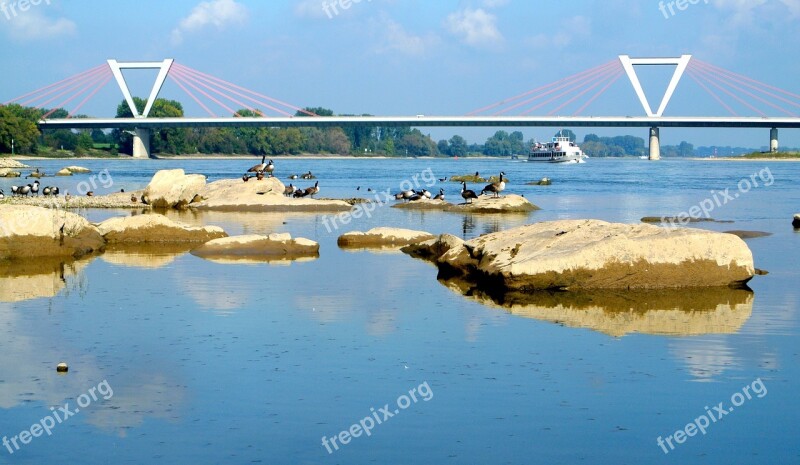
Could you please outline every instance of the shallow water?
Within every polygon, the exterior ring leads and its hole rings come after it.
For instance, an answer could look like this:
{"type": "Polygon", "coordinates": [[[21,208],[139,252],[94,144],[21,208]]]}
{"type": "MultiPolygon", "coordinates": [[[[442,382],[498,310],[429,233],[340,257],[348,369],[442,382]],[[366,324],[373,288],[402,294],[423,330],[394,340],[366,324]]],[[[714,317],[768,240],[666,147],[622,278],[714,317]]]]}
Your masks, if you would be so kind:
{"type": "MultiPolygon", "coordinates": [[[[336,160],[276,159],[279,176],[311,170],[319,177],[323,197],[367,196],[366,188],[396,191],[403,179],[428,179],[467,173],[495,174],[502,169],[511,181],[507,191],[524,195],[543,209],[528,216],[467,215],[379,208],[371,215],[329,232],[323,215],[299,214],[171,213],[184,222],[221,225],[231,234],[286,232],[321,242],[319,259],[288,264],[216,264],[180,251],[113,253],[67,265],[44,263],[23,273],[3,269],[0,280],[0,435],[13,437],[50,414],[50,407],[70,403],[106,379],[114,395],[97,401],[12,454],[0,446],[1,463],[512,463],[800,463],[796,423],[798,411],[798,270],[800,234],[791,228],[791,215],[800,211],[800,164],[771,162],[707,162],[592,159],[581,166],[536,165],[505,160],[336,160]],[[759,267],[771,273],[752,280],[753,294],[664,299],[657,308],[599,300],[591,309],[557,301],[530,308],[506,308],[462,295],[436,281],[436,268],[401,254],[341,251],[335,244],[339,233],[385,225],[451,233],[467,238],[536,221],[581,217],[634,223],[644,216],[676,215],[727,188],[739,197],[715,208],[711,216],[734,223],[699,223],[700,228],[768,231],[774,235],[748,241],[759,267]],[[672,434],[731,396],[760,378],[768,394],[750,400],[666,454],[655,440],[672,434]],[[382,408],[425,382],[430,388],[430,400],[421,399],[330,455],[321,443],[382,408]],[[53,367],[62,360],[70,363],[70,374],[59,377],[53,367]],[[523,182],[552,177],[553,186],[523,186],[523,182]],[[740,193],[736,183],[746,178],[760,186],[740,193]]],[[[95,193],[141,189],[157,169],[180,167],[216,178],[240,176],[249,160],[143,161],[81,161],[97,173],[106,168],[113,184],[95,180],[95,193]]],[[[43,180],[76,193],[91,175],[43,180]]],[[[121,211],[84,211],[92,221],[130,213],[121,211]]],[[[436,182],[431,191],[443,185],[451,201],[458,196],[458,184],[436,182]]],[[[71,163],[44,160],[36,163],[48,173],[71,163]]],[[[8,192],[13,180],[2,179],[0,186],[8,192]]]]}

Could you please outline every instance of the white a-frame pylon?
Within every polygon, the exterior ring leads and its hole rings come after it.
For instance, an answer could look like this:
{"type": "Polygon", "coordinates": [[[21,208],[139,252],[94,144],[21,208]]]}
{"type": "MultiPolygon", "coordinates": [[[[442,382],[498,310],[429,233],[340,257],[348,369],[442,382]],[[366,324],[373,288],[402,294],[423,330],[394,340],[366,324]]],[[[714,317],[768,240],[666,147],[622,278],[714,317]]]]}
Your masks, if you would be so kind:
{"type": "Polygon", "coordinates": [[[162,62],[118,62],[117,60],[109,59],[108,64],[135,118],[145,118],[148,116],[174,62],[174,59],[167,59],[162,62]],[[136,106],[122,72],[123,69],[157,69],[159,72],[151,92],[144,110],[140,113],[136,106]]]}
{"type": "Polygon", "coordinates": [[[640,100],[647,115],[651,117],[661,117],[665,110],[674,92],[692,57],[691,55],[683,55],[678,58],[632,58],[627,55],[620,55],[619,59],[629,78],[640,100]],[[657,112],[653,112],[634,68],[637,65],[668,65],[677,66],[659,107],[657,112]]]}

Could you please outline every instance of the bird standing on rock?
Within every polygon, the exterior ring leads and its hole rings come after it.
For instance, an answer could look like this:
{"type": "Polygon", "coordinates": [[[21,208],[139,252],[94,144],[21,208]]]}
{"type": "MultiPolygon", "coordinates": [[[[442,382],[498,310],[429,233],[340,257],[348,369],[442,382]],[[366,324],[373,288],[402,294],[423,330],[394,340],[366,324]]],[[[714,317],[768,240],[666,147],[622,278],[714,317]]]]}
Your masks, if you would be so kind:
{"type": "Polygon", "coordinates": [[[486,192],[490,192],[494,194],[494,197],[499,197],[499,195],[505,188],[505,182],[503,178],[505,173],[501,171],[498,181],[487,185],[481,192],[481,196],[486,192]]]}
{"type": "Polygon", "coordinates": [[[478,197],[476,193],[472,190],[468,190],[466,184],[466,182],[462,182],[462,186],[461,195],[467,203],[471,203],[472,198],[473,199],[477,199],[478,197]]]}
{"type": "Polygon", "coordinates": [[[264,172],[268,173],[269,177],[273,177],[273,173],[275,169],[275,167],[272,160],[269,160],[269,162],[265,167],[263,171],[266,171],[264,172]]]}
{"type": "Polygon", "coordinates": [[[260,171],[262,171],[262,172],[266,169],[267,165],[265,162],[266,158],[266,155],[264,155],[263,154],[261,163],[254,166],[247,170],[248,173],[252,172],[256,173],[260,171]]]}
{"type": "Polygon", "coordinates": [[[444,191],[441,187],[439,193],[432,199],[435,200],[440,200],[444,201],[445,200],[445,196],[444,191]]]}
{"type": "Polygon", "coordinates": [[[286,187],[284,193],[285,196],[291,196],[296,192],[297,188],[290,183],[289,186],[286,187]]]}

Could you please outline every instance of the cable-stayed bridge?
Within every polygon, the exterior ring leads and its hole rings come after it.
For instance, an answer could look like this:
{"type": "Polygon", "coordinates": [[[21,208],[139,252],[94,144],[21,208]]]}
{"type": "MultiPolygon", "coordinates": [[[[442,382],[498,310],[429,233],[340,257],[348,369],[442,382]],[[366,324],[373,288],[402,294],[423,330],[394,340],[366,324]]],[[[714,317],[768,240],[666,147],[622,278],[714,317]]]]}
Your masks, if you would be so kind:
{"type": "Polygon", "coordinates": [[[633,58],[623,54],[617,59],[480,108],[461,116],[320,116],[302,108],[193,69],[169,59],[162,62],[119,62],[115,60],[6,102],[41,108],[53,108],[38,122],[41,129],[119,128],[134,133],[134,157],[147,158],[150,154],[149,143],[151,131],[163,128],[218,127],[327,127],[370,126],[383,127],[402,126],[425,127],[634,127],[649,128],[650,159],[660,159],[660,128],[762,128],[770,130],[770,150],[778,151],[778,129],[800,128],[800,118],[796,113],[800,107],[799,95],[693,58],[689,55],[673,58],[633,58]],[[662,116],[684,75],[688,76],[730,115],[720,117],[698,117],[662,116]],[[584,112],[614,84],[626,74],[644,110],[645,116],[583,116],[584,112]],[[112,80],[116,81],[131,111],[130,118],[75,118],[79,110],[112,80]],[[167,79],[173,82],[207,113],[208,117],[148,117],[167,79]],[[674,71],[662,100],[654,111],[646,96],[636,71],[640,66],[674,66],[674,71]],[[158,69],[157,77],[144,109],[138,108],[123,75],[125,69],[158,69]],[[48,118],[56,111],[74,103],[67,118],[48,118]]]}

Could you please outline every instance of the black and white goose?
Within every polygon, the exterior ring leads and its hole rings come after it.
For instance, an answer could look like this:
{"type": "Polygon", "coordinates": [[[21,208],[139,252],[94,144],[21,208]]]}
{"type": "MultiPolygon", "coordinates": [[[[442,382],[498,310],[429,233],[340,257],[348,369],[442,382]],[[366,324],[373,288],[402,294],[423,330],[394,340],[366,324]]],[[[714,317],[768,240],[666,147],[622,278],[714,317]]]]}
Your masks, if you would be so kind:
{"type": "Polygon", "coordinates": [[[26,184],[28,185],[21,186],[18,191],[19,194],[27,197],[29,193],[30,193],[32,189],[32,185],[30,184],[26,184]]]}
{"type": "Polygon", "coordinates": [[[38,179],[37,178],[31,186],[31,193],[37,196],[39,195],[40,185],[40,183],[38,179]]]}
{"type": "Polygon", "coordinates": [[[42,191],[42,195],[46,197],[51,195],[51,187],[49,186],[45,186],[42,191]]]}
{"type": "Polygon", "coordinates": [[[267,173],[271,178],[275,169],[275,167],[272,160],[269,160],[268,164],[265,167],[263,171],[267,173]]]}
{"type": "Polygon", "coordinates": [[[3,190],[1,188],[0,191],[0,200],[1,200],[5,199],[5,195],[3,190]]]}
{"type": "Polygon", "coordinates": [[[478,197],[476,193],[472,190],[468,190],[466,184],[466,182],[462,182],[462,186],[461,195],[462,197],[467,203],[471,203],[472,198],[473,199],[477,199],[478,197]]]}
{"type": "Polygon", "coordinates": [[[495,197],[499,197],[500,193],[505,189],[504,172],[501,172],[499,176],[498,181],[487,185],[481,192],[481,196],[482,195],[487,192],[493,193],[495,197]]]}
{"type": "Polygon", "coordinates": [[[419,194],[423,197],[427,199],[431,199],[432,197],[432,196],[431,192],[426,189],[422,189],[422,190],[419,194]]]}
{"type": "Polygon", "coordinates": [[[12,184],[11,189],[11,195],[14,196],[19,194],[19,186],[13,186],[12,184]]]}
{"type": "Polygon", "coordinates": [[[443,188],[440,188],[440,190],[438,194],[432,199],[435,200],[439,200],[444,201],[445,199],[445,194],[443,188]]]}
{"type": "Polygon", "coordinates": [[[261,163],[254,166],[247,170],[248,173],[253,172],[262,172],[266,169],[267,165],[265,162],[266,158],[265,154],[263,157],[262,155],[262,161],[261,163]]]}
{"type": "Polygon", "coordinates": [[[58,196],[59,194],[59,188],[57,187],[51,187],[50,194],[52,196],[58,196]]]}

